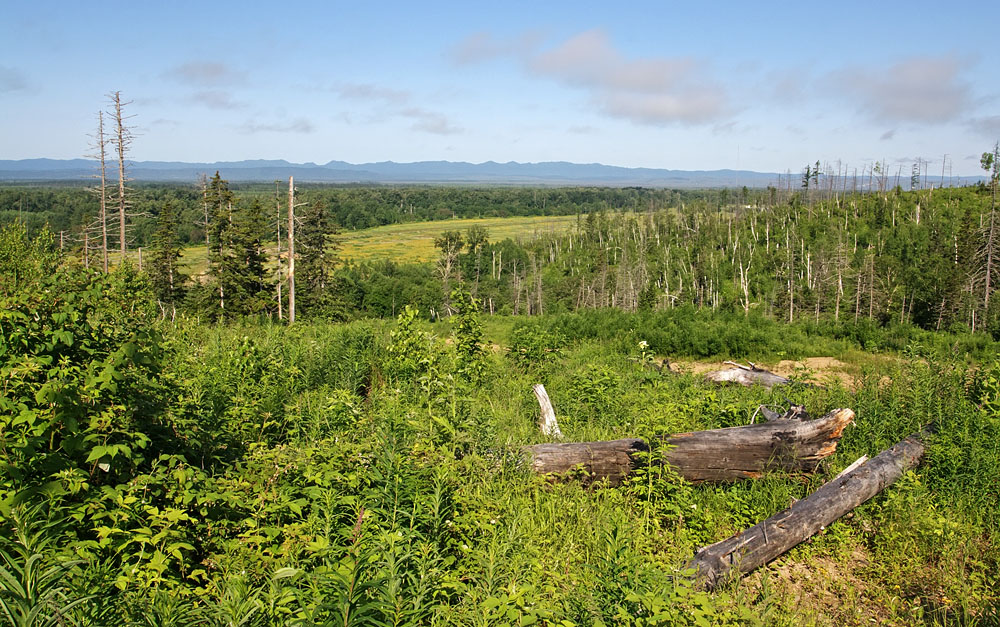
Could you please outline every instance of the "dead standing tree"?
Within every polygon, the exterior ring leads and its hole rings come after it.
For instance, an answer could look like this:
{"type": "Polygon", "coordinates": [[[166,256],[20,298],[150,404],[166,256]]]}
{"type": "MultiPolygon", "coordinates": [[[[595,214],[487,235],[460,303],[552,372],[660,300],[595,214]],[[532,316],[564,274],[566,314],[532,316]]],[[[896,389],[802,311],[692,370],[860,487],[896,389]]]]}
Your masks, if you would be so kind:
{"type": "Polygon", "coordinates": [[[97,177],[99,181],[98,187],[93,190],[99,197],[99,213],[95,222],[85,226],[83,235],[84,243],[84,255],[89,268],[89,257],[90,235],[89,230],[93,229],[100,234],[100,241],[103,271],[107,273],[109,268],[108,257],[107,208],[107,190],[106,151],[108,140],[104,132],[103,111],[98,111],[98,125],[93,146],[94,152],[89,156],[98,160],[99,166],[99,173],[97,177]]]}
{"type": "Polygon", "coordinates": [[[130,127],[126,124],[126,120],[133,116],[125,116],[122,109],[132,102],[122,102],[119,90],[108,95],[113,109],[112,113],[114,120],[114,132],[110,140],[117,154],[118,166],[117,214],[119,225],[119,236],[120,262],[124,261],[127,250],[126,235],[129,204],[128,198],[126,156],[133,140],[133,133],[130,127]]]}
{"type": "Polygon", "coordinates": [[[294,209],[295,205],[294,192],[293,177],[289,176],[288,203],[288,225],[287,229],[288,251],[288,268],[287,272],[288,286],[288,318],[289,324],[295,323],[295,280],[294,276],[295,268],[295,233],[294,228],[295,224],[294,209]]]}
{"type": "MultiPolygon", "coordinates": [[[[289,176],[288,201],[288,224],[287,228],[288,256],[287,274],[288,286],[288,321],[290,325],[295,322],[296,309],[295,298],[295,228],[296,219],[294,211],[296,206],[300,206],[305,203],[295,204],[295,191],[293,177],[289,176]]],[[[280,253],[279,255],[279,266],[280,264],[280,253]]]]}

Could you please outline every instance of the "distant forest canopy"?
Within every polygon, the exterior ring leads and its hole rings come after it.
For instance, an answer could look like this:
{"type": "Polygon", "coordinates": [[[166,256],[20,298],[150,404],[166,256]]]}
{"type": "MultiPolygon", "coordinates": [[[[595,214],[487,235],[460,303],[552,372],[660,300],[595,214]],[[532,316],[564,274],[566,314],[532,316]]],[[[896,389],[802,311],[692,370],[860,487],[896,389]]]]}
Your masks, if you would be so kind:
{"type": "MultiPolygon", "coordinates": [[[[349,318],[394,316],[408,303],[433,316],[451,312],[450,295],[456,286],[470,291],[485,313],[548,314],[588,309],[667,310],[687,307],[794,322],[819,321],[914,324],[930,330],[986,331],[1000,338],[1000,303],[994,295],[997,284],[996,176],[990,185],[904,191],[898,186],[861,194],[825,186],[804,173],[801,185],[762,189],[686,191],[633,188],[566,188],[360,187],[301,186],[296,200],[305,240],[295,256],[322,297],[310,304],[309,290],[300,285],[301,317],[349,318]],[[406,265],[385,261],[345,264],[336,258],[336,226],[353,228],[441,218],[437,263],[406,265]],[[464,232],[448,229],[448,217],[578,214],[577,226],[571,232],[544,235],[528,241],[493,241],[481,226],[464,232]]],[[[287,219],[286,188],[260,185],[237,186],[215,179],[205,196],[197,187],[136,186],[132,199],[134,218],[129,249],[147,242],[155,259],[159,248],[204,242],[205,202],[212,205],[209,234],[216,229],[208,273],[192,281],[180,275],[177,264],[158,266],[170,273],[170,307],[213,319],[258,314],[278,319],[282,265],[269,260],[261,242],[275,238],[275,225],[287,219]],[[226,260],[252,256],[259,276],[235,276],[246,268],[226,260]],[[169,204],[169,224],[157,226],[158,217],[169,204]],[[241,307],[242,293],[253,294],[252,306],[241,307]],[[174,283],[190,283],[190,289],[174,291],[174,283]],[[232,233],[218,231],[228,217],[232,233]]],[[[21,217],[30,229],[49,223],[56,239],[90,222],[95,201],[87,190],[59,187],[0,188],[0,217],[7,222],[21,217]]],[[[171,247],[171,260],[184,253],[171,247]]]]}
{"type": "MultiPolygon", "coordinates": [[[[383,186],[296,184],[297,193],[303,203],[324,202],[332,220],[343,229],[361,229],[397,223],[458,218],[554,215],[569,215],[599,211],[620,211],[657,210],[688,202],[704,202],[712,205],[727,204],[740,197],[726,190],[676,190],[637,188],[594,188],[588,187],[544,188],[436,186],[383,186]]],[[[0,186],[0,225],[21,219],[32,234],[47,225],[54,234],[79,241],[84,225],[91,224],[99,213],[99,197],[93,190],[77,185],[50,183],[0,186]]],[[[201,185],[157,184],[133,184],[129,197],[131,205],[129,248],[144,247],[150,244],[160,210],[168,200],[178,215],[180,241],[184,244],[204,243],[204,199],[201,185]]],[[[258,199],[265,210],[269,205],[273,210],[269,215],[271,240],[276,237],[277,202],[284,202],[287,186],[287,181],[277,185],[253,183],[228,185],[239,200],[258,199]]]]}

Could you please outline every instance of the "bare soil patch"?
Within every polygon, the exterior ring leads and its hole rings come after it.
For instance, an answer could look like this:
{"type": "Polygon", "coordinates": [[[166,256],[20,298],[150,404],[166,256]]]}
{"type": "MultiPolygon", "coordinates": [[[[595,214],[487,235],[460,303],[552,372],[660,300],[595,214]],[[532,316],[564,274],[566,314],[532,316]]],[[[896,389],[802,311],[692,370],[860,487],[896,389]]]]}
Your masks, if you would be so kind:
{"type": "MultiPolygon", "coordinates": [[[[764,368],[782,376],[799,381],[828,385],[840,384],[846,387],[853,387],[855,382],[851,366],[833,357],[810,357],[800,360],[782,360],[776,364],[756,363],[758,367],[764,368]]],[[[675,372],[699,374],[732,367],[720,361],[679,361],[670,363],[670,369],[675,372]]]]}

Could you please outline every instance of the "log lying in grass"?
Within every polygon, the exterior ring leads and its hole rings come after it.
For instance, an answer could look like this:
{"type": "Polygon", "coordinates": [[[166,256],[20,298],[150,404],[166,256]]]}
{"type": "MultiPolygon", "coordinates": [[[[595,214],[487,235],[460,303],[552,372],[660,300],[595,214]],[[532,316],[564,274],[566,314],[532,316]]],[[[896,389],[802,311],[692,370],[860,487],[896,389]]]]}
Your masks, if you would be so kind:
{"type": "Polygon", "coordinates": [[[730,362],[723,362],[735,367],[723,370],[709,372],[704,375],[707,380],[717,383],[733,383],[748,387],[755,385],[761,385],[767,388],[771,388],[777,385],[788,385],[795,384],[812,386],[812,384],[797,382],[764,369],[759,368],[751,362],[750,367],[730,362]]]}
{"type": "Polygon", "coordinates": [[[905,472],[918,464],[924,452],[924,446],[917,435],[913,435],[825,484],[810,496],[794,503],[791,507],[728,539],[701,549],[687,565],[688,569],[694,569],[699,583],[710,590],[731,577],[746,573],[780,556],[877,494],[894,482],[905,472]]]}
{"type": "MultiPolygon", "coordinates": [[[[679,474],[692,483],[739,480],[759,477],[764,471],[812,472],[822,459],[834,453],[843,431],[855,418],[851,409],[837,409],[816,420],[780,420],[744,426],[676,434],[665,440],[671,447],[665,455],[668,462],[679,474]]],[[[641,439],[629,438],[620,440],[597,442],[541,444],[525,447],[535,471],[544,474],[582,470],[590,481],[606,480],[613,485],[618,485],[627,474],[643,462],[638,454],[649,450],[648,444],[641,439]]]]}

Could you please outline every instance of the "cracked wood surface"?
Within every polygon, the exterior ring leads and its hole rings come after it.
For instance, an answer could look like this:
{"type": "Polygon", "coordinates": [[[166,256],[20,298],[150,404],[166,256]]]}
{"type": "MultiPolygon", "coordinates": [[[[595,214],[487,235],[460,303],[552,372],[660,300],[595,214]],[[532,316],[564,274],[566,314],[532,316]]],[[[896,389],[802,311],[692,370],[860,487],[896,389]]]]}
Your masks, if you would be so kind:
{"type": "Polygon", "coordinates": [[[687,569],[693,569],[699,583],[710,589],[732,577],[747,573],[785,553],[868,500],[896,481],[903,473],[917,466],[926,449],[916,434],[912,435],[871,459],[863,462],[824,485],[811,495],[794,503],[791,507],[732,537],[699,550],[687,565],[687,569]]]}
{"type": "MultiPolygon", "coordinates": [[[[675,434],[665,439],[670,447],[665,455],[668,462],[679,474],[692,483],[739,480],[758,477],[765,471],[812,472],[821,460],[833,453],[844,430],[855,418],[851,409],[837,409],[816,420],[780,420],[743,426],[675,434]]],[[[648,444],[639,438],[627,438],[614,441],[540,444],[524,448],[536,472],[561,474],[576,470],[581,471],[581,478],[590,481],[606,480],[616,486],[643,460],[637,454],[650,450],[648,444]]]]}

